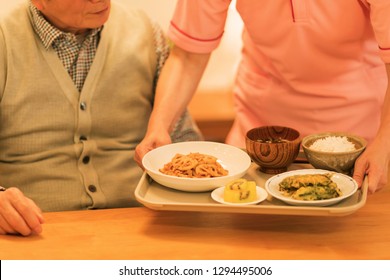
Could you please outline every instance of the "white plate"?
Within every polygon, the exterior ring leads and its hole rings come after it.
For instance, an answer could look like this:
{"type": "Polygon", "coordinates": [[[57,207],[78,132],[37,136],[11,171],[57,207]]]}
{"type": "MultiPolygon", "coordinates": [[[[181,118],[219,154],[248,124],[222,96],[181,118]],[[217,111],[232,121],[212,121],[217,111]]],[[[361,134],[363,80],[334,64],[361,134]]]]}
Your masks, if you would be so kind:
{"type": "Polygon", "coordinates": [[[224,201],[223,196],[225,187],[220,187],[214,190],[211,194],[212,199],[216,201],[217,202],[228,205],[240,206],[245,205],[250,205],[257,204],[263,201],[268,197],[268,193],[262,188],[258,186],[256,186],[257,198],[256,200],[252,202],[240,203],[232,203],[224,201]]]}
{"type": "Polygon", "coordinates": [[[164,186],[182,191],[191,192],[204,192],[213,190],[243,176],[249,168],[251,164],[251,160],[248,154],[243,150],[233,146],[221,143],[205,141],[190,141],[166,145],[150,151],[144,156],[142,162],[145,169],[149,176],[158,183],[164,186]],[[216,157],[222,166],[230,172],[225,176],[209,178],[188,178],[166,175],[159,171],[166,163],[170,162],[177,153],[183,154],[196,153],[196,152],[209,155],[216,157]]]}
{"type": "Polygon", "coordinates": [[[335,173],[331,171],[327,170],[315,169],[305,169],[303,170],[299,170],[291,171],[279,174],[274,176],[270,178],[266,181],[265,188],[269,194],[278,199],[283,201],[288,204],[292,205],[307,206],[327,206],[335,204],[353,195],[357,191],[358,187],[356,181],[352,178],[344,174],[340,173],[335,173]],[[333,173],[332,179],[338,186],[342,193],[342,196],[335,198],[327,199],[323,200],[309,201],[303,201],[294,199],[286,196],[282,194],[279,190],[279,184],[284,178],[295,175],[316,174],[323,174],[325,173],[333,173]]]}

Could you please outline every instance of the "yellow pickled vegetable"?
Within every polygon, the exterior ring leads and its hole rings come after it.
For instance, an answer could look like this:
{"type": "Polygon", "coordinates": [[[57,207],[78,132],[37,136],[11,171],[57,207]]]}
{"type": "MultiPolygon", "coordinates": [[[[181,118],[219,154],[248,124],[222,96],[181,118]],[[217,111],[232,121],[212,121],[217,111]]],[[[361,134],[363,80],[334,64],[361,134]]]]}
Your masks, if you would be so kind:
{"type": "Polygon", "coordinates": [[[229,183],[225,186],[224,193],[224,199],[226,202],[237,203],[243,203],[252,202],[256,200],[257,199],[256,184],[254,181],[250,181],[240,178],[242,179],[237,179],[229,183]]]}

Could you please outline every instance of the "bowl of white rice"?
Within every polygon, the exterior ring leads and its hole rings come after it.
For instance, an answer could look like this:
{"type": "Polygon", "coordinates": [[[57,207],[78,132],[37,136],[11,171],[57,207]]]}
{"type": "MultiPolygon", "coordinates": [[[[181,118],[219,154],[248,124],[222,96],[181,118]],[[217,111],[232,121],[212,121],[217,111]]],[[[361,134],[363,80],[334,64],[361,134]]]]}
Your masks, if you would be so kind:
{"type": "Polygon", "coordinates": [[[367,142],[365,139],[359,136],[340,132],[328,132],[309,135],[303,138],[302,143],[302,147],[309,162],[314,167],[318,169],[324,169],[346,174],[351,174],[356,160],[364,150],[366,148],[367,142]]]}

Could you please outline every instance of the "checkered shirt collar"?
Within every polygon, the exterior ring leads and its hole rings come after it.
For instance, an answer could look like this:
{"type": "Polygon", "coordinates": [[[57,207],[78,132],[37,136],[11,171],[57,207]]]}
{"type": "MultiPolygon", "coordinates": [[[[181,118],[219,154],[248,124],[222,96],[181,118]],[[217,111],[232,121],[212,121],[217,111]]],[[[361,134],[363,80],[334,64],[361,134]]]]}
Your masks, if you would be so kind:
{"type": "MultiPolygon", "coordinates": [[[[30,11],[32,15],[34,29],[40,38],[45,48],[48,49],[57,41],[64,38],[70,41],[76,41],[76,36],[71,33],[67,33],[60,30],[52,25],[46,20],[38,9],[30,2],[29,5],[30,11]]],[[[97,35],[102,29],[102,27],[91,30],[87,37],[92,37],[97,35]]]]}

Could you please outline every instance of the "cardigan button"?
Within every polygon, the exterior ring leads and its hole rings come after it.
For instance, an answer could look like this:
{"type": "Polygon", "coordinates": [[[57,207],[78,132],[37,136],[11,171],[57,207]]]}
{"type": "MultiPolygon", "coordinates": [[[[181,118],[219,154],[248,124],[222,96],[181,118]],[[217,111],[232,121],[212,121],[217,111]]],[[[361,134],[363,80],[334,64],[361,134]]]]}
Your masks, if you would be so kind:
{"type": "Polygon", "coordinates": [[[90,160],[90,157],[89,156],[85,156],[82,160],[82,161],[84,164],[88,164],[90,160]]]}
{"type": "Polygon", "coordinates": [[[87,137],[82,135],[79,137],[80,142],[81,141],[82,143],[82,141],[86,141],[87,139],[87,137]]]}
{"type": "Polygon", "coordinates": [[[88,188],[89,191],[94,193],[94,192],[98,191],[97,190],[96,186],[92,185],[89,185],[88,188]]]}
{"type": "Polygon", "coordinates": [[[87,106],[86,102],[81,102],[80,105],[80,109],[83,111],[85,111],[87,107],[87,106]]]}

